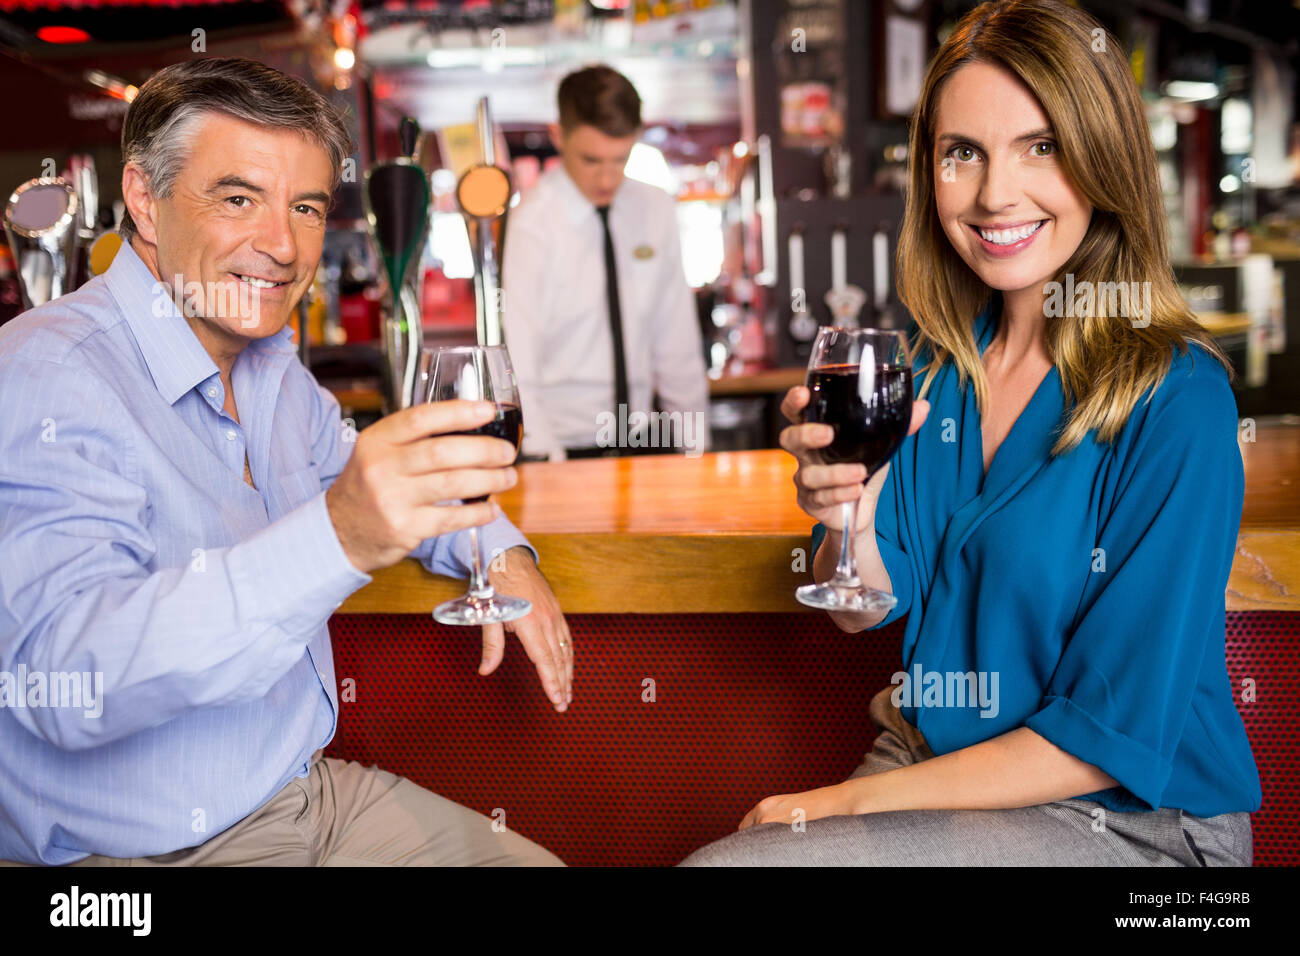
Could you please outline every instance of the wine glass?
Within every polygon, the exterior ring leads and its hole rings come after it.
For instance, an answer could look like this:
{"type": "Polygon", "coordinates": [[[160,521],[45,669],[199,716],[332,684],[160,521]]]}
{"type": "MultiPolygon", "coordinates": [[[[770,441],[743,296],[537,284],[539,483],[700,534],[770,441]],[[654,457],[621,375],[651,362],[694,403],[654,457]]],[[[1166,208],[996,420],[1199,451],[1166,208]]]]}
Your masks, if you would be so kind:
{"type": "Polygon", "coordinates": [[[415,388],[412,398],[413,403],[428,401],[430,379],[438,350],[436,349],[422,348],[417,362],[415,388]]]}
{"type": "MultiPolygon", "coordinates": [[[[427,401],[463,400],[493,402],[497,412],[492,420],[477,428],[448,434],[485,435],[509,441],[517,451],[522,437],[522,414],[515,379],[505,345],[475,346],[439,348],[433,357],[433,367],[428,376],[427,401]]],[[[466,595],[439,605],[432,614],[441,624],[474,625],[515,620],[528,614],[533,606],[525,599],[496,593],[484,573],[477,525],[470,530],[473,558],[469,590],[466,595]]],[[[488,500],[486,495],[463,499],[463,503],[474,503],[488,500]]]]}
{"type": "MultiPolygon", "coordinates": [[[[912,373],[906,338],[901,331],[834,327],[822,327],[817,334],[809,361],[806,383],[811,395],[804,413],[804,422],[830,424],[835,434],[830,444],[813,452],[823,464],[860,463],[867,467],[867,481],[887,463],[909,432],[912,407],[912,373]]],[[[858,575],[853,545],[859,498],[842,504],[844,529],[841,550],[834,576],[828,582],[798,587],[795,597],[805,605],[832,611],[887,611],[898,603],[894,595],[864,586],[858,575]]]]}

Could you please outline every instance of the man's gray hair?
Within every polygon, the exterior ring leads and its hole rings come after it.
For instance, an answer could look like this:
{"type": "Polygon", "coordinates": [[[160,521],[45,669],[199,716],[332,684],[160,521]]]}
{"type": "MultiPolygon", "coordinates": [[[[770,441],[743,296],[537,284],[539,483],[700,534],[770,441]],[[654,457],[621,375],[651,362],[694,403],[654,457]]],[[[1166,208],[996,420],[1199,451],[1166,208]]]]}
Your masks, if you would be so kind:
{"type": "MultiPolygon", "coordinates": [[[[351,140],[341,113],[318,93],[299,80],[256,61],[244,58],[202,58],[168,66],[154,74],[142,87],[126,113],[122,135],[122,164],[135,163],[144,171],[151,195],[157,198],[170,198],[177,176],[188,159],[190,146],[202,119],[215,112],[264,127],[299,130],[327,152],[333,172],[329,190],[332,196],[341,181],[344,162],[351,153],[351,140]]],[[[124,214],[118,232],[128,244],[137,230],[129,211],[124,214]]]]}

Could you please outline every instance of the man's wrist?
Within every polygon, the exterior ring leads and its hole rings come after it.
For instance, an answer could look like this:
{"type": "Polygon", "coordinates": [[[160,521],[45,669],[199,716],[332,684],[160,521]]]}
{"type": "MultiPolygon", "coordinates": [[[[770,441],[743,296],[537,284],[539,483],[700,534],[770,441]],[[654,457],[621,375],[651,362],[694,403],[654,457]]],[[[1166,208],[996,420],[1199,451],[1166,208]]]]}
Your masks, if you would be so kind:
{"type": "Polygon", "coordinates": [[[524,556],[536,567],[538,563],[537,558],[533,550],[530,546],[520,544],[508,548],[504,553],[505,557],[514,554],[524,556]]]}
{"type": "Polygon", "coordinates": [[[509,547],[502,551],[495,553],[487,568],[489,579],[493,573],[505,573],[515,568],[529,569],[537,567],[538,563],[532,548],[527,545],[520,544],[509,547]]]}

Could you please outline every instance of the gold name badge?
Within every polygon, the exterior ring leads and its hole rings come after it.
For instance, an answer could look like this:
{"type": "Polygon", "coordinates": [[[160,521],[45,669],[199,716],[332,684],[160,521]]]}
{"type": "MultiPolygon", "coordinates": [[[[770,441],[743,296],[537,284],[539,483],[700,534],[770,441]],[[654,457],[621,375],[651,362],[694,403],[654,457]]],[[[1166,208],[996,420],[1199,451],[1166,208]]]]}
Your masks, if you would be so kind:
{"type": "Polygon", "coordinates": [[[634,256],[639,259],[651,259],[655,254],[654,249],[647,245],[640,245],[634,249],[634,256]]]}

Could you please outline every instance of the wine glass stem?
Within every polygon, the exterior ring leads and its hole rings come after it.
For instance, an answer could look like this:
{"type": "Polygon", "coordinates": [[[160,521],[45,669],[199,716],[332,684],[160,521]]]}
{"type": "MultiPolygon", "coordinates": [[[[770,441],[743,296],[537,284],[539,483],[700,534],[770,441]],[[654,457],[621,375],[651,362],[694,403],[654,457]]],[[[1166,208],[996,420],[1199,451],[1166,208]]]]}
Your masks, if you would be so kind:
{"type": "Polygon", "coordinates": [[[854,545],[856,534],[856,523],[858,499],[842,503],[843,528],[840,555],[834,576],[831,583],[837,586],[856,588],[862,586],[857,571],[854,545]]]}
{"type": "Polygon", "coordinates": [[[494,596],[494,590],[484,574],[477,526],[471,526],[470,530],[471,544],[473,556],[471,570],[470,595],[476,599],[489,600],[494,596]]]}

